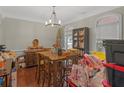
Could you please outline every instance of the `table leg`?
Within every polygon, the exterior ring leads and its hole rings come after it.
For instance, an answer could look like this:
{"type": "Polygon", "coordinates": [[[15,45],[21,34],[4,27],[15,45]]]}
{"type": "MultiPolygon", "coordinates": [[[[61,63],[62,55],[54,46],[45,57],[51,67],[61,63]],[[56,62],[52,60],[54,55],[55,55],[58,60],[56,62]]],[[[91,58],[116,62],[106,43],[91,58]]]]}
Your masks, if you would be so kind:
{"type": "Polygon", "coordinates": [[[63,62],[60,62],[60,67],[61,65],[60,72],[60,81],[59,85],[60,87],[63,86],[63,78],[64,80],[63,75],[63,62]]]}
{"type": "Polygon", "coordinates": [[[51,71],[50,66],[51,62],[49,60],[48,65],[48,87],[50,87],[51,83],[51,71]]]}
{"type": "Polygon", "coordinates": [[[54,68],[53,75],[53,83],[54,87],[58,87],[62,85],[62,75],[63,77],[62,73],[63,75],[62,70],[62,62],[53,62],[54,67],[52,68],[54,68]]]}
{"type": "Polygon", "coordinates": [[[7,80],[7,75],[5,75],[6,86],[6,88],[8,83],[7,80]]]}
{"type": "Polygon", "coordinates": [[[58,63],[54,62],[53,63],[53,85],[55,88],[56,84],[56,78],[57,74],[56,69],[56,64],[58,63]]]}
{"type": "Polygon", "coordinates": [[[37,54],[38,67],[38,71],[37,74],[38,72],[37,77],[37,82],[39,85],[40,81],[40,63],[39,54],[37,54]]]}

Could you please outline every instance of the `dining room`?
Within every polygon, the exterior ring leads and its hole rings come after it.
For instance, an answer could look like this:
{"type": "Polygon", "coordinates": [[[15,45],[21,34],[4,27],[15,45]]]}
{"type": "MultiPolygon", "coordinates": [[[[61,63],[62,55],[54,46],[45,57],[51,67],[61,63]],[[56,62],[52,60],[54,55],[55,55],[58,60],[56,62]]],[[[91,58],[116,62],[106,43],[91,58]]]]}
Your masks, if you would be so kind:
{"type": "MultiPolygon", "coordinates": [[[[7,87],[113,87],[124,86],[123,81],[114,80],[109,74],[113,75],[114,72],[107,71],[108,69],[114,67],[113,69],[117,70],[117,68],[123,68],[123,49],[124,44],[123,39],[123,26],[124,18],[123,20],[124,14],[124,6],[0,6],[0,86],[7,87]],[[114,46],[116,42],[117,46],[114,46]],[[113,62],[117,65],[111,63],[113,62]],[[114,52],[118,52],[117,54],[114,52]],[[122,54],[118,54],[121,52],[122,54]]],[[[124,73],[121,69],[120,75],[124,73]]],[[[114,76],[112,77],[121,78],[114,76]]]]}

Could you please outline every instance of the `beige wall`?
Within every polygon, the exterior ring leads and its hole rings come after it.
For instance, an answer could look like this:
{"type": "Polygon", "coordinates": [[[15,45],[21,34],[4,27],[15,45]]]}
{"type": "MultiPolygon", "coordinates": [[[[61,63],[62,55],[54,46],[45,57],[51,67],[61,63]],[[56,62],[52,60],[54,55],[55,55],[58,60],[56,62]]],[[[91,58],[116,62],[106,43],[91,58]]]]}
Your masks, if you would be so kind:
{"type": "Polygon", "coordinates": [[[0,13],[0,45],[3,44],[3,36],[2,23],[2,15],[0,13]]]}
{"type": "MultiPolygon", "coordinates": [[[[96,49],[95,46],[95,40],[96,42],[95,33],[95,23],[96,19],[100,17],[101,16],[105,15],[106,14],[113,13],[117,13],[122,14],[122,17],[124,17],[124,7],[120,7],[120,8],[115,9],[101,14],[97,15],[87,18],[81,20],[76,22],[74,22],[65,26],[65,31],[68,31],[68,29],[73,28],[87,27],[91,28],[90,29],[90,49],[91,51],[96,49]]],[[[124,23],[124,18],[123,21],[124,23]]],[[[124,27],[123,29],[124,32],[124,27]]],[[[124,24],[122,25],[124,26],[124,24]]]]}
{"type": "Polygon", "coordinates": [[[51,47],[52,45],[55,41],[57,30],[56,28],[50,29],[51,28],[46,28],[45,29],[44,24],[33,22],[26,21],[22,20],[7,18],[6,17],[3,21],[4,38],[4,42],[7,46],[8,49],[19,50],[27,48],[29,46],[31,46],[31,43],[34,38],[38,38],[39,39],[42,46],[45,47],[51,47]]]}
{"type": "MultiPolygon", "coordinates": [[[[52,28],[46,28],[45,29],[44,24],[33,22],[27,21],[16,19],[8,18],[4,18],[2,22],[2,24],[0,24],[0,44],[4,44],[3,43],[7,45],[8,49],[18,49],[16,50],[24,49],[31,45],[31,41],[35,38],[37,38],[39,39],[42,46],[47,47],[51,47],[52,45],[55,41],[57,30],[56,28],[50,29],[52,28]]],[[[65,26],[65,30],[67,30],[71,28],[77,28],[84,27],[86,26],[90,28],[90,50],[95,50],[95,22],[97,18],[105,14],[112,13],[118,13],[122,14],[123,17],[124,15],[124,7],[120,7],[122,8],[115,9],[101,14],[97,15],[84,19],[81,20],[67,25],[65,26]]],[[[123,21],[124,23],[124,18],[123,21]]],[[[0,18],[1,20],[1,16],[0,18]]]]}

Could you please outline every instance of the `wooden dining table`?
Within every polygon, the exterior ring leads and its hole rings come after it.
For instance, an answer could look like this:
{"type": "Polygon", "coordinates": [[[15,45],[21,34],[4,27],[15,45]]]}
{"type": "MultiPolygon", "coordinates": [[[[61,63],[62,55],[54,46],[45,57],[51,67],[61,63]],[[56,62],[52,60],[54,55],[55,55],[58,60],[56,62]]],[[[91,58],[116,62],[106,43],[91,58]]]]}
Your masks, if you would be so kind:
{"type": "Polygon", "coordinates": [[[39,52],[46,51],[50,49],[48,48],[40,48],[38,49],[28,49],[24,51],[24,56],[25,54],[24,58],[25,56],[26,67],[30,67],[35,66],[37,65],[36,58],[36,53],[39,52]]]}
{"type": "MultiPolygon", "coordinates": [[[[37,58],[39,66],[40,64],[40,60],[41,62],[40,58],[41,56],[45,58],[44,60],[47,60],[48,64],[48,70],[50,73],[51,69],[49,68],[54,68],[53,75],[54,76],[53,79],[53,84],[54,86],[58,86],[56,81],[57,79],[58,74],[56,73],[59,73],[60,77],[62,77],[62,74],[60,70],[62,70],[62,67],[61,67],[64,61],[69,59],[73,57],[73,58],[78,57],[78,54],[77,53],[73,53],[64,51],[62,54],[63,55],[59,55],[57,54],[52,52],[52,50],[47,51],[37,52],[37,58]]],[[[62,79],[63,78],[59,78],[60,81],[62,81],[62,79]]],[[[49,81],[48,86],[50,86],[50,82],[49,81]]],[[[37,73],[40,73],[40,69],[39,72],[37,73]]]]}

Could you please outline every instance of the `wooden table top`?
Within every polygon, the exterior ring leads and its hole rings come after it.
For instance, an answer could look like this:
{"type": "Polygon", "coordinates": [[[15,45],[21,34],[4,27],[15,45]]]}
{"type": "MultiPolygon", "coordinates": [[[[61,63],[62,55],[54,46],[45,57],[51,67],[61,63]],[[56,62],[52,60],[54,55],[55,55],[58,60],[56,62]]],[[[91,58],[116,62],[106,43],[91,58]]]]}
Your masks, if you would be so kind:
{"type": "Polygon", "coordinates": [[[39,49],[33,49],[23,51],[26,53],[34,53],[38,52],[47,51],[51,49],[49,48],[43,48],[39,49]]]}
{"type": "Polygon", "coordinates": [[[39,54],[46,57],[50,60],[52,61],[65,60],[72,56],[76,56],[77,54],[66,52],[62,53],[62,55],[60,56],[56,55],[58,54],[52,53],[51,49],[50,51],[37,52],[39,53],[37,54],[39,54]]]}

